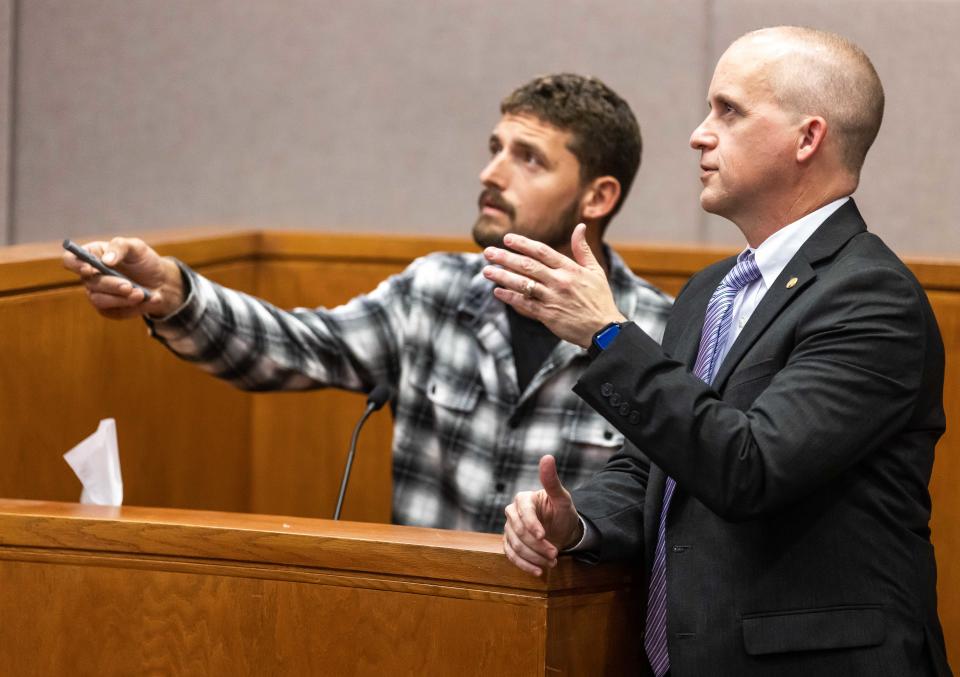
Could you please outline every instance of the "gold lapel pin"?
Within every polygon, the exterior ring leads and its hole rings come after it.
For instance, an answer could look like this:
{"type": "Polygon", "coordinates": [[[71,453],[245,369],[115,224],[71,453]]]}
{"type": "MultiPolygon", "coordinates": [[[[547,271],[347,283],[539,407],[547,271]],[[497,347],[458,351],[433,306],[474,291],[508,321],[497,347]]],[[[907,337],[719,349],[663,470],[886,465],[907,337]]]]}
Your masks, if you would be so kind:
{"type": "Polygon", "coordinates": [[[795,277],[791,277],[787,282],[786,284],[786,288],[789,289],[793,288],[797,283],[799,278],[795,277]]]}

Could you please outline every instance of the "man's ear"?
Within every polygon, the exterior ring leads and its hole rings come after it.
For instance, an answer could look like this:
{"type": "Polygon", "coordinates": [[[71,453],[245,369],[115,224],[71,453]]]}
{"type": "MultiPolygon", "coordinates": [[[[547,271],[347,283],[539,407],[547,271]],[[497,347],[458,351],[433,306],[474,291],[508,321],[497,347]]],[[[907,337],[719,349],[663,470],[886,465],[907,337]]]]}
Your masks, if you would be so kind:
{"type": "Polygon", "coordinates": [[[815,156],[822,146],[827,135],[828,125],[824,118],[818,116],[814,116],[805,119],[800,129],[801,135],[798,143],[797,152],[797,161],[801,163],[806,163],[815,156]]]}
{"type": "Polygon", "coordinates": [[[617,204],[621,194],[621,187],[619,181],[613,177],[608,175],[595,178],[588,185],[581,200],[581,215],[584,220],[600,220],[608,216],[617,204]]]}

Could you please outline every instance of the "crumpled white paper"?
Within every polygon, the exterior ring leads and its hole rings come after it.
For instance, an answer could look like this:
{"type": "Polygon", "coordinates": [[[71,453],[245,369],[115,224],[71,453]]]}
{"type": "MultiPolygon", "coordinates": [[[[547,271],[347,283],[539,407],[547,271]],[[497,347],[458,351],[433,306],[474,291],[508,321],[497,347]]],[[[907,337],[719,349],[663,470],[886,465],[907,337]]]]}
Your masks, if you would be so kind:
{"type": "Polygon", "coordinates": [[[64,458],[81,481],[83,488],[79,503],[88,504],[120,506],[123,500],[123,485],[121,476],[115,419],[109,418],[100,421],[97,431],[64,454],[64,458]]]}

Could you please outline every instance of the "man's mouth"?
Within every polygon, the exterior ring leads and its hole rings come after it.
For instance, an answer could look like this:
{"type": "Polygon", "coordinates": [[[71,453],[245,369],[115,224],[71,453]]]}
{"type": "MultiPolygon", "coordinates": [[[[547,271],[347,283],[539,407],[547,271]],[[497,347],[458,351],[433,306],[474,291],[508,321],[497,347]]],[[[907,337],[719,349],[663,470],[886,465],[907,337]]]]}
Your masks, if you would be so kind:
{"type": "Polygon", "coordinates": [[[512,218],[514,211],[512,206],[502,198],[498,191],[487,189],[479,195],[478,204],[481,212],[494,214],[499,213],[506,214],[512,218]]]}

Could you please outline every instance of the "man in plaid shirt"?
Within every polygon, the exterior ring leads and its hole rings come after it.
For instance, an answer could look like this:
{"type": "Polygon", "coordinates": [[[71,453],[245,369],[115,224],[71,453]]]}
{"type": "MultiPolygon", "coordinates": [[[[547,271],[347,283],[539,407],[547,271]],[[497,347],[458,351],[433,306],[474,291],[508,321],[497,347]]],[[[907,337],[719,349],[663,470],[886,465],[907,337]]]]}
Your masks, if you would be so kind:
{"type": "MultiPolygon", "coordinates": [[[[239,387],[252,390],[293,390],[331,386],[365,392],[382,383],[394,387],[393,521],[400,524],[493,532],[503,530],[503,508],[517,492],[539,487],[538,462],[545,453],[555,455],[561,479],[572,487],[593,474],[623,442],[623,437],[571,391],[587,362],[586,352],[516,313],[492,296],[493,284],[481,274],[485,263],[480,254],[434,254],[420,259],[370,292],[338,308],[279,310],[266,302],[217,285],[173,259],[162,258],[140,240],[117,238],[86,247],[153,292],[149,301],[125,280],[97,275],[93,268],[65,253],[64,265],[84,277],[92,304],[107,317],[147,316],[154,335],[175,353],[239,387]]],[[[669,310],[670,298],[632,274],[614,252],[601,243],[604,230],[627,194],[640,161],[640,131],[627,103],[597,79],[562,74],[538,78],[510,94],[501,104],[502,117],[490,138],[491,159],[481,174],[480,212],[472,233],[479,246],[500,245],[506,232],[518,232],[563,250],[576,223],[586,222],[589,242],[604,265],[619,309],[651,335],[660,337],[669,310]]]]}

